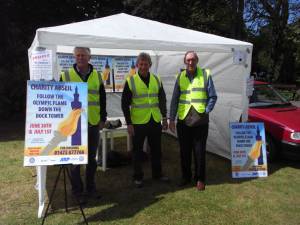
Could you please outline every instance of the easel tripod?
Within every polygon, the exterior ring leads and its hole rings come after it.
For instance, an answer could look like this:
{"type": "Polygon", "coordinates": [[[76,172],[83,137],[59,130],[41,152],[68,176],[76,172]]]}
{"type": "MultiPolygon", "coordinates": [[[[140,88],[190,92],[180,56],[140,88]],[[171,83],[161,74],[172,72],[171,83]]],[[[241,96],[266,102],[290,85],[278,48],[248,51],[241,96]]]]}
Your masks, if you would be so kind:
{"type": "MultiPolygon", "coordinates": [[[[68,214],[68,201],[67,197],[66,180],[66,173],[70,183],[71,181],[71,179],[69,170],[68,166],[70,165],[60,165],[60,170],[59,168],[58,174],[55,181],[53,189],[50,196],[49,202],[46,209],[45,213],[43,217],[42,224],[43,225],[48,214],[49,207],[52,202],[54,194],[56,190],[57,184],[61,174],[62,171],[63,173],[64,188],[65,206],[65,210],[68,214]]],[[[89,225],[88,224],[85,215],[83,211],[82,206],[77,196],[75,194],[75,197],[76,201],[79,206],[82,216],[84,219],[85,224],[89,225]]]]}

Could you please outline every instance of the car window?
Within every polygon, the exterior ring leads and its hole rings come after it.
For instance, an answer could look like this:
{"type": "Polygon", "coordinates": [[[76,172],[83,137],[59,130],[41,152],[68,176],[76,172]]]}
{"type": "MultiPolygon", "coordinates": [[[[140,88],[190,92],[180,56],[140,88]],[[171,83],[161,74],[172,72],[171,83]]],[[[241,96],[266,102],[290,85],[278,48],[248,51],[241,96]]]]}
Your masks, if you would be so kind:
{"type": "Polygon", "coordinates": [[[250,106],[262,106],[266,105],[267,106],[275,104],[285,104],[289,102],[283,98],[271,85],[255,85],[254,88],[252,96],[250,98],[250,106]]]}

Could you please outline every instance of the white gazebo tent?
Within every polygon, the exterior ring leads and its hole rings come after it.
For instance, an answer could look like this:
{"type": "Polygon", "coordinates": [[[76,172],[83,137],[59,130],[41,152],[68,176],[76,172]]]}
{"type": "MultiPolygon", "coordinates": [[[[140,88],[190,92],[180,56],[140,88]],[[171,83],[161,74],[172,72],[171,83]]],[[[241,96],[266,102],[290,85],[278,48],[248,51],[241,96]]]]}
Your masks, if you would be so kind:
{"type": "MultiPolygon", "coordinates": [[[[59,68],[57,65],[56,53],[66,51],[72,47],[77,46],[84,46],[92,48],[92,52],[99,52],[96,54],[111,55],[132,55],[134,56],[143,51],[150,53],[153,62],[152,71],[160,75],[167,95],[168,105],[170,101],[175,80],[175,75],[179,72],[180,68],[184,68],[183,59],[184,53],[189,50],[193,50],[197,52],[199,57],[199,64],[201,67],[210,68],[212,72],[212,76],[218,96],[218,100],[214,110],[210,115],[210,123],[209,136],[207,146],[208,151],[215,153],[224,157],[230,158],[230,145],[229,122],[239,121],[241,114],[244,121],[247,117],[248,105],[248,98],[246,94],[247,88],[247,80],[250,75],[252,52],[253,44],[201,32],[178,27],[121,13],[111,16],[53,27],[43,28],[37,29],[33,43],[28,51],[29,57],[32,51],[41,47],[52,50],[53,54],[52,58],[53,62],[54,79],[59,80],[59,68]]],[[[43,193],[40,193],[40,205],[39,216],[41,216],[43,203],[43,193]]],[[[45,183],[45,176],[40,176],[38,182],[40,185],[45,183]]],[[[115,103],[111,107],[121,107],[115,103]]]]}

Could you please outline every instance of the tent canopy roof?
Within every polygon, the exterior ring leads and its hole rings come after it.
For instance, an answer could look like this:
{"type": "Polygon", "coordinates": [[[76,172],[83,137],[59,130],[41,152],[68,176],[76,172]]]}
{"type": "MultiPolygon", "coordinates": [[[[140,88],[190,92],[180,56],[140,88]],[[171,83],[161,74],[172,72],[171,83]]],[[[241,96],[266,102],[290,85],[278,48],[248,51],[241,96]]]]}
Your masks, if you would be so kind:
{"type": "Polygon", "coordinates": [[[74,23],[58,26],[38,29],[32,47],[63,46],[83,46],[99,48],[118,49],[131,49],[142,50],[165,51],[185,51],[189,50],[215,52],[227,52],[232,50],[232,48],[244,49],[249,47],[252,49],[253,44],[223,37],[187,29],[158,22],[121,13],[114,15],[91,20],[74,23]]]}

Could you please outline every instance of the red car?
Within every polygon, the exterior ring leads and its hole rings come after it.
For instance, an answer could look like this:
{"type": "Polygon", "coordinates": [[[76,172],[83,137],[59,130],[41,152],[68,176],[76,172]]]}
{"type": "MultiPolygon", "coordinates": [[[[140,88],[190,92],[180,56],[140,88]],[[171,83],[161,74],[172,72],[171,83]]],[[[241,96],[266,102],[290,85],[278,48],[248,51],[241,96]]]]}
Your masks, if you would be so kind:
{"type": "Polygon", "coordinates": [[[250,98],[249,107],[249,122],[264,122],[266,137],[267,151],[268,159],[271,161],[283,156],[293,159],[300,159],[300,108],[293,105],[278,93],[269,83],[256,81],[255,80],[253,93],[250,98]]]}

